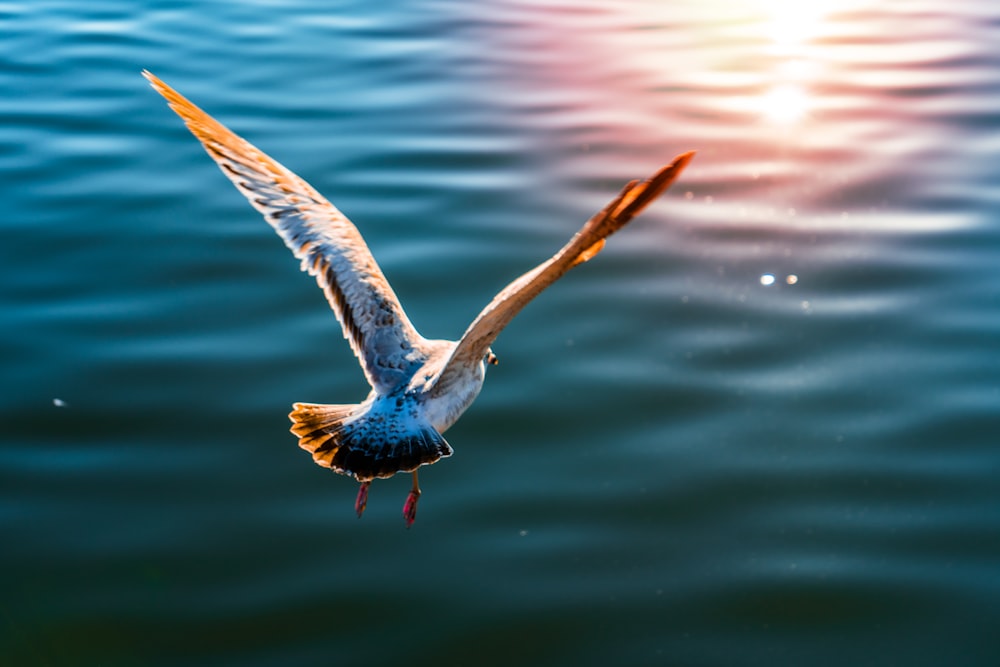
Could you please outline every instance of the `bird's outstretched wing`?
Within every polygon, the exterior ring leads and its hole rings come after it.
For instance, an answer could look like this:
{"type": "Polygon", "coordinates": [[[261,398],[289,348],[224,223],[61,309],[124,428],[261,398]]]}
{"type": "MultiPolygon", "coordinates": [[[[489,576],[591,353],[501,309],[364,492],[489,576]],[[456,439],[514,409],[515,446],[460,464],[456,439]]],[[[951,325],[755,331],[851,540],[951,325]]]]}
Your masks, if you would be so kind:
{"type": "Polygon", "coordinates": [[[550,259],[513,281],[499,293],[468,327],[437,378],[431,391],[436,396],[446,394],[454,382],[464,375],[468,367],[481,361],[498,335],[524,306],[573,267],[592,258],[603,248],[606,238],[623,227],[651,202],[667,189],[695,155],[692,151],[678,156],[646,181],[632,181],[601,211],[590,219],[574,237],[550,259]]]}
{"type": "Polygon", "coordinates": [[[301,178],[228,129],[148,71],[142,73],[166,100],[237,188],[274,228],[301,263],[302,269],[315,277],[343,327],[344,333],[360,362],[371,385],[381,393],[386,393],[410,376],[407,370],[415,361],[414,348],[421,339],[407,318],[398,300],[355,226],[337,209],[301,178]]]}

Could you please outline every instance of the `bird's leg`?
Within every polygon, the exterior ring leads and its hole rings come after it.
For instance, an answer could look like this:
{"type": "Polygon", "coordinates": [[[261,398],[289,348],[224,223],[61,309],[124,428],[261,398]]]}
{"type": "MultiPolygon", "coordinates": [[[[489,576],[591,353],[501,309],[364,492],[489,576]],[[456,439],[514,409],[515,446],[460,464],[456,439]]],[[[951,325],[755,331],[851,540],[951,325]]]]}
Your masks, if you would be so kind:
{"type": "Polygon", "coordinates": [[[356,500],[355,509],[358,517],[361,518],[367,505],[368,492],[371,482],[369,481],[362,481],[356,500]]]}
{"type": "Polygon", "coordinates": [[[411,527],[416,517],[417,503],[421,493],[418,482],[417,470],[412,472],[413,480],[413,485],[404,505],[403,514],[407,528],[411,527]]]}

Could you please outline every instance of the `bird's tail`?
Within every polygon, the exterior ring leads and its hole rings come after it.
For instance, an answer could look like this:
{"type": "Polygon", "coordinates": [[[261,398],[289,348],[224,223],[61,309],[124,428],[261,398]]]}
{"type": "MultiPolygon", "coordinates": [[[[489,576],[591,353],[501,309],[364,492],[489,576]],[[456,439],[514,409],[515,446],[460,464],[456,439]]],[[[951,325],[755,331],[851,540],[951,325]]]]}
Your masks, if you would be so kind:
{"type": "Polygon", "coordinates": [[[375,401],[352,405],[331,405],[304,403],[295,403],[289,416],[293,424],[290,431],[299,437],[299,446],[310,452],[317,464],[362,481],[390,477],[399,472],[410,472],[452,454],[452,449],[440,434],[430,424],[419,422],[396,405],[396,399],[376,399],[375,401]]]}

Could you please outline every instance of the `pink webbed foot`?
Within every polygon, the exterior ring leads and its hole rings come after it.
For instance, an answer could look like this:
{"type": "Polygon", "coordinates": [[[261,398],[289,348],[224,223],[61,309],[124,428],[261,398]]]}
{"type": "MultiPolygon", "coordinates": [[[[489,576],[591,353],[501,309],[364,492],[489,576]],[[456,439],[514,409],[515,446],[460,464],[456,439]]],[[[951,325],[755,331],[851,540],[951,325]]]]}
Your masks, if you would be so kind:
{"type": "Polygon", "coordinates": [[[417,505],[420,495],[420,489],[415,489],[410,492],[403,507],[403,514],[407,529],[411,527],[416,517],[417,505]]]}
{"type": "Polygon", "coordinates": [[[416,517],[417,503],[421,494],[419,486],[417,470],[412,471],[412,488],[403,507],[403,514],[407,529],[411,527],[416,517]]]}
{"type": "Polygon", "coordinates": [[[368,492],[371,481],[366,481],[362,482],[356,499],[355,508],[358,517],[361,518],[366,507],[368,496],[368,492]]]}

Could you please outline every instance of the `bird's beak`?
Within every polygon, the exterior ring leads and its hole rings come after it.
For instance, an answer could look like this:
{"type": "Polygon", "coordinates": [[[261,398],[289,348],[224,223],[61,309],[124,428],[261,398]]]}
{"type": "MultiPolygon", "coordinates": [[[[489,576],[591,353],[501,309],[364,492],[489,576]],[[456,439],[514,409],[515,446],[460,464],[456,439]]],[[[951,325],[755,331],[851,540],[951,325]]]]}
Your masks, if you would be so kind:
{"type": "Polygon", "coordinates": [[[498,357],[491,351],[487,353],[486,360],[489,365],[498,365],[499,363],[498,357]]]}

